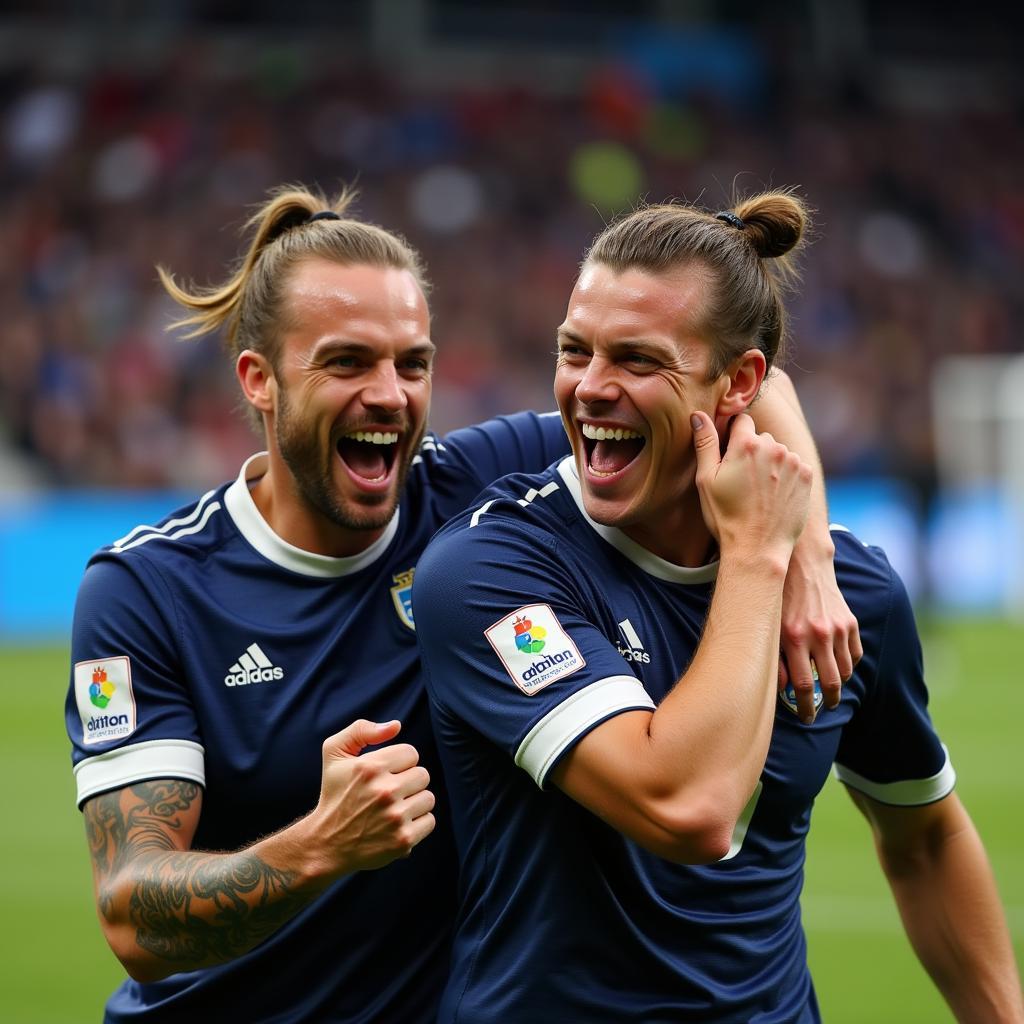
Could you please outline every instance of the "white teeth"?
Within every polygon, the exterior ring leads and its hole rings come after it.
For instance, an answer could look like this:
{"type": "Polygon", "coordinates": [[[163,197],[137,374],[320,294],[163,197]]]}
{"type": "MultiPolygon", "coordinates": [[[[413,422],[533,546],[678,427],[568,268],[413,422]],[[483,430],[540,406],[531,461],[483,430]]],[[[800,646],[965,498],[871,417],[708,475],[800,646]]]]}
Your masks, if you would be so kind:
{"type": "Polygon", "coordinates": [[[381,445],[395,444],[398,440],[398,432],[373,432],[355,431],[344,436],[357,441],[381,445]]]}
{"type": "Polygon", "coordinates": [[[618,428],[611,429],[611,428],[596,427],[588,423],[582,423],[582,430],[584,437],[594,440],[624,440],[640,438],[641,434],[633,430],[618,428]]]}

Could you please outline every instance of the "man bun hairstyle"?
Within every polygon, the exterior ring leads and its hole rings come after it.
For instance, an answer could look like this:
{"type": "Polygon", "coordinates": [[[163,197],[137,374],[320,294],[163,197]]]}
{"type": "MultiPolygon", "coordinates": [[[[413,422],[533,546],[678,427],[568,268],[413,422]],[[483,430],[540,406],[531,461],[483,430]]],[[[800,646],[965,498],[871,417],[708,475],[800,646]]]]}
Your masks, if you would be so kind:
{"type": "Polygon", "coordinates": [[[752,347],[762,350],[769,368],[783,358],[788,323],[783,298],[799,277],[796,262],[810,226],[810,209],[791,189],[768,191],[736,201],[730,209],[714,213],[694,205],[677,202],[643,206],[615,221],[599,234],[586,254],[583,264],[600,263],[620,272],[632,268],[658,274],[697,265],[710,274],[712,286],[703,308],[696,311],[692,328],[710,343],[712,352],[709,375],[712,380],[725,371],[734,359],[752,347]]]}
{"type": "Polygon", "coordinates": [[[346,187],[332,199],[301,185],[285,185],[273,190],[243,227],[243,234],[251,233],[248,245],[228,280],[217,286],[185,288],[177,283],[171,273],[159,265],[156,269],[164,289],[186,312],[168,326],[186,329],[185,337],[192,338],[224,328],[226,341],[233,358],[246,348],[265,355],[276,368],[279,351],[279,333],[285,322],[284,294],[286,283],[296,266],[306,260],[320,259],[345,265],[364,265],[410,271],[425,294],[428,287],[420,254],[401,236],[347,215],[356,193],[346,187]]]}

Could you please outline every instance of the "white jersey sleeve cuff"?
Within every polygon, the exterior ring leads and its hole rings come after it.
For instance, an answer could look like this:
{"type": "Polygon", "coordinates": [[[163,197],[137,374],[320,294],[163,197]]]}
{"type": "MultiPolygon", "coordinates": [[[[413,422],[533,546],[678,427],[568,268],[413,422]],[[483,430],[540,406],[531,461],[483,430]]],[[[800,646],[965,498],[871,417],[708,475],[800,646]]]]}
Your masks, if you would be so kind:
{"type": "Polygon", "coordinates": [[[204,748],[194,741],[165,739],[142,742],[118,748],[79,762],[74,769],[77,788],[77,803],[79,807],[92,796],[149,779],[169,778],[186,779],[205,786],[204,748]]]}
{"type": "Polygon", "coordinates": [[[948,751],[943,744],[946,759],[939,772],[928,778],[879,783],[870,780],[836,762],[834,766],[834,774],[839,781],[881,803],[897,806],[920,806],[935,802],[947,796],[955,786],[956,774],[949,757],[948,751]]]}
{"type": "Polygon", "coordinates": [[[599,722],[619,713],[630,710],[655,710],[654,702],[636,677],[624,675],[604,678],[574,693],[537,722],[522,741],[515,755],[515,763],[529,774],[540,788],[544,788],[548,773],[566,749],[599,722]]]}

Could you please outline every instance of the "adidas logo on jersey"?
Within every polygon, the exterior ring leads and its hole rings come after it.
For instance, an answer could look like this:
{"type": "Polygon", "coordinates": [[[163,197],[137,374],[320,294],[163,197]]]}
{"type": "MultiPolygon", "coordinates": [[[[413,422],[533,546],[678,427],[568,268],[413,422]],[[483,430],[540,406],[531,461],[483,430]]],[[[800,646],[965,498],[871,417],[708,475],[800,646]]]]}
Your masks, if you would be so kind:
{"type": "Polygon", "coordinates": [[[646,664],[650,664],[650,656],[646,651],[642,642],[628,618],[618,623],[619,628],[628,646],[623,646],[623,643],[615,642],[619,654],[628,661],[646,664]]]}
{"type": "Polygon", "coordinates": [[[258,645],[253,642],[239,658],[237,662],[231,665],[224,679],[225,686],[241,686],[256,683],[282,679],[284,674],[282,669],[273,665],[258,645]]]}

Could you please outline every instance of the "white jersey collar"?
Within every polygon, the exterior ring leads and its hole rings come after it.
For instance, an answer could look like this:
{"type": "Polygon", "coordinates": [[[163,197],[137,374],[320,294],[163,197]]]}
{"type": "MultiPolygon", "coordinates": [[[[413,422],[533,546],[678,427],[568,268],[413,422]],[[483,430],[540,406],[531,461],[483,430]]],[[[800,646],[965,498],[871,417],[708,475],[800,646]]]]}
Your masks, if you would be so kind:
{"type": "Polygon", "coordinates": [[[558,472],[577,505],[584,519],[594,531],[647,574],[666,581],[688,584],[698,584],[710,582],[716,578],[719,564],[717,559],[703,566],[695,567],[680,566],[656,555],[633,540],[620,530],[597,523],[586,512],[573,456],[569,455],[558,465],[558,472]]]}
{"type": "Polygon", "coordinates": [[[250,493],[249,482],[262,476],[267,472],[268,457],[265,451],[249,458],[243,465],[236,480],[225,491],[225,506],[242,535],[260,554],[275,564],[300,574],[324,578],[345,576],[359,571],[378,559],[394,539],[400,522],[398,508],[380,537],[363,551],[353,556],[333,557],[310,552],[290,544],[275,533],[260,513],[250,493]]]}

